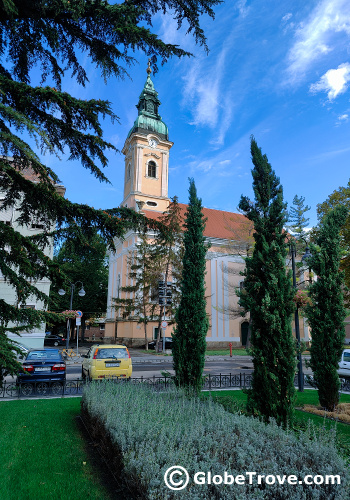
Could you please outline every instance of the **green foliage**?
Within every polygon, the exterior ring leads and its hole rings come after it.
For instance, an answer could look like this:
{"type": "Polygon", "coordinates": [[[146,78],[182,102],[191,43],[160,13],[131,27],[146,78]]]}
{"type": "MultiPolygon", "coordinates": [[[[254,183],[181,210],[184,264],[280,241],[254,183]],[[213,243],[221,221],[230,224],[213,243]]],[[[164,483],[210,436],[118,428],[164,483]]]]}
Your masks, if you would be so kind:
{"type": "Polygon", "coordinates": [[[305,218],[305,213],[309,211],[310,207],[304,205],[305,201],[305,197],[295,195],[293,199],[293,205],[289,210],[287,222],[289,223],[287,227],[290,232],[295,236],[297,240],[304,240],[304,244],[307,240],[307,235],[304,228],[308,227],[309,222],[309,218],[305,218]]]}
{"type": "Polygon", "coordinates": [[[44,155],[67,155],[69,160],[77,160],[100,181],[109,182],[102,169],[107,165],[107,152],[116,148],[103,138],[101,119],[107,117],[117,121],[110,102],[97,98],[86,100],[74,97],[62,88],[62,83],[67,75],[84,87],[88,82],[85,68],[79,61],[86,55],[105,80],[110,77],[124,78],[135,59],[130,53],[139,50],[151,58],[152,65],[156,71],[158,58],[163,65],[171,56],[181,57],[191,55],[176,45],[164,43],[152,30],[152,19],[158,14],[170,11],[180,27],[184,21],[198,43],[206,47],[206,40],[199,21],[204,13],[214,18],[213,8],[220,0],[195,0],[189,3],[176,0],[146,0],[111,3],[106,0],[69,1],[65,0],[4,0],[0,6],[0,192],[6,196],[1,209],[16,206],[20,214],[17,222],[25,227],[35,218],[43,227],[42,233],[32,236],[24,236],[19,228],[11,227],[0,221],[0,270],[9,286],[16,290],[17,299],[15,304],[10,304],[0,297],[0,337],[11,331],[28,330],[51,317],[45,311],[19,312],[18,304],[29,297],[43,301],[45,310],[49,299],[36,287],[36,280],[43,278],[62,286],[64,281],[57,264],[51,262],[47,254],[55,224],[65,232],[75,225],[81,241],[85,241],[84,234],[94,226],[112,247],[114,237],[122,237],[126,229],[140,230],[144,223],[144,217],[126,208],[117,208],[105,211],[70,202],[57,193],[58,176],[45,164],[44,155]],[[34,69],[41,72],[41,81],[36,85],[34,69]]]}
{"type": "Polygon", "coordinates": [[[350,286],[350,180],[346,187],[340,187],[331,194],[330,194],[327,200],[317,206],[317,212],[320,223],[318,228],[314,229],[315,239],[319,230],[323,223],[324,217],[332,210],[338,206],[343,206],[348,210],[348,215],[340,231],[341,236],[340,245],[341,251],[342,251],[340,267],[344,272],[344,279],[347,289],[344,294],[345,303],[348,308],[350,307],[350,292],[349,294],[350,286]]]}
{"type": "Polygon", "coordinates": [[[68,308],[70,303],[70,285],[79,282],[76,288],[73,297],[73,310],[79,309],[83,311],[82,328],[88,319],[94,320],[105,314],[106,308],[108,281],[108,264],[106,256],[106,244],[101,236],[94,230],[91,235],[87,235],[84,242],[81,242],[72,235],[64,241],[58,249],[54,257],[53,261],[58,264],[61,272],[64,275],[65,283],[63,287],[66,293],[64,296],[60,296],[55,289],[50,292],[50,310],[60,312],[68,308]],[[84,297],[77,296],[81,286],[82,282],[86,293],[84,297]]]}
{"type": "Polygon", "coordinates": [[[206,263],[205,256],[209,246],[205,242],[204,232],[205,226],[205,221],[202,211],[202,200],[198,198],[194,180],[190,178],[189,197],[189,202],[184,225],[184,249],[180,304],[176,313],[176,327],[174,331],[172,352],[173,356],[173,364],[176,376],[176,382],[181,387],[190,387],[197,391],[201,389],[206,347],[206,336],[209,324],[206,312],[205,283],[206,263]]]}
{"type": "Polygon", "coordinates": [[[342,352],[345,335],[344,321],[346,316],[343,297],[344,277],[343,272],[339,270],[341,255],[340,241],[341,241],[340,231],[346,220],[349,211],[343,206],[337,206],[334,210],[329,212],[324,218],[316,242],[319,247],[319,252],[315,245],[311,245],[312,258],[310,258],[308,263],[317,275],[317,280],[313,281],[309,289],[309,295],[312,302],[306,309],[306,313],[311,330],[312,337],[310,367],[312,367],[315,384],[318,389],[320,405],[331,411],[339,401],[339,395],[340,383],[337,371],[342,352]]]}
{"type": "Polygon", "coordinates": [[[293,202],[294,206],[291,206],[289,211],[286,229],[292,235],[296,245],[297,254],[303,255],[305,251],[305,248],[308,243],[309,239],[309,234],[305,230],[309,224],[309,218],[306,218],[305,215],[310,209],[310,207],[304,205],[305,201],[305,197],[294,195],[293,202]]]}
{"type": "Polygon", "coordinates": [[[279,424],[286,425],[293,415],[295,360],[295,349],[291,326],[291,322],[294,305],[293,301],[294,293],[291,280],[290,271],[286,271],[285,262],[287,251],[283,229],[285,221],[285,206],[282,187],[266,156],[263,155],[254,138],[251,139],[251,151],[254,167],[252,171],[255,202],[250,201],[247,197],[241,196],[239,207],[254,224],[254,234],[255,244],[252,256],[246,258],[244,288],[239,294],[239,302],[250,315],[251,323],[251,351],[254,367],[252,386],[248,399],[248,408],[252,414],[260,414],[267,422],[272,416],[279,424]]]}
{"type": "MultiPolygon", "coordinates": [[[[245,500],[261,499],[270,500],[310,500],[347,499],[349,488],[349,472],[343,461],[337,455],[332,438],[329,433],[322,433],[318,440],[311,441],[307,433],[298,437],[273,423],[267,425],[257,419],[230,413],[209,398],[205,400],[195,397],[188,397],[187,392],[173,389],[158,391],[141,384],[134,385],[123,383],[104,382],[89,384],[85,389],[82,401],[82,414],[97,438],[109,437],[111,444],[108,461],[116,466],[116,472],[120,473],[134,490],[134,499],[143,496],[151,500],[162,500],[166,498],[175,498],[189,500],[236,499],[245,500]],[[295,485],[279,485],[277,479],[275,484],[258,484],[254,478],[251,485],[247,479],[243,484],[194,484],[194,474],[201,471],[223,476],[225,471],[233,477],[251,471],[263,474],[296,475],[300,481],[295,485]],[[164,481],[164,475],[168,468],[179,464],[187,470],[190,478],[188,487],[171,494],[164,481]],[[316,475],[339,474],[341,478],[341,485],[307,485],[302,480],[306,474],[316,475]]],[[[176,482],[186,478],[176,475],[176,482]]]]}
{"type": "Polygon", "coordinates": [[[116,307],[121,309],[123,318],[133,318],[137,319],[138,323],[143,323],[144,329],[146,348],[148,348],[147,324],[154,319],[156,313],[157,301],[151,301],[151,294],[153,290],[157,289],[161,266],[158,252],[154,243],[149,241],[149,237],[146,230],[138,236],[138,240],[136,244],[135,250],[130,253],[128,257],[128,268],[127,279],[131,284],[120,287],[120,292],[126,296],[112,298],[116,307]],[[130,295],[128,298],[126,294],[130,295]]]}
{"type": "MultiPolygon", "coordinates": [[[[179,305],[181,297],[181,291],[180,289],[182,278],[184,247],[181,221],[182,223],[181,212],[176,195],[169,205],[167,211],[163,213],[159,220],[162,225],[162,230],[156,232],[154,242],[159,260],[160,266],[160,279],[165,281],[165,283],[169,282],[170,277],[172,284],[172,301],[171,305],[160,306],[158,327],[158,331],[161,331],[160,327],[164,312],[164,306],[168,324],[173,324],[176,311],[179,305]]],[[[160,334],[157,337],[157,344],[160,339],[160,334]]]]}

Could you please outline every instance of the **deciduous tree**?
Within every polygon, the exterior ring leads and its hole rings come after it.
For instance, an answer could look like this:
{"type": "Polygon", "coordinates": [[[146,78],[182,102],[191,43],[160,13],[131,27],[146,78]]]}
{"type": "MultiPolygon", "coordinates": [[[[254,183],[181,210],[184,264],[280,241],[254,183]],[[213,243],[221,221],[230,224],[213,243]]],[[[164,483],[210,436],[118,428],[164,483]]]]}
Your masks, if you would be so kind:
{"type": "MultiPolygon", "coordinates": [[[[182,277],[184,248],[183,239],[183,232],[181,212],[176,195],[170,203],[166,212],[163,213],[159,220],[162,225],[162,230],[156,232],[154,243],[156,247],[160,265],[160,279],[167,283],[171,277],[172,296],[170,305],[165,302],[164,306],[160,306],[158,325],[158,331],[162,331],[160,329],[165,307],[165,313],[168,320],[168,324],[173,324],[175,316],[181,297],[181,289],[180,291],[182,277]]],[[[156,349],[160,338],[158,334],[156,349]]]]}
{"type": "Polygon", "coordinates": [[[348,211],[348,215],[340,231],[341,238],[340,240],[341,256],[340,269],[344,271],[344,279],[347,289],[344,294],[345,303],[347,307],[350,307],[350,214],[350,180],[345,187],[340,187],[331,194],[327,199],[327,200],[317,206],[317,212],[319,220],[319,227],[315,228],[314,232],[316,240],[319,228],[322,227],[324,217],[332,210],[338,206],[344,206],[348,211]]]}
{"type": "Polygon", "coordinates": [[[93,320],[105,315],[107,299],[108,277],[108,263],[106,255],[107,246],[102,237],[95,231],[90,237],[86,236],[86,241],[82,243],[72,235],[63,242],[57,250],[54,256],[54,262],[58,264],[61,272],[65,277],[64,288],[67,294],[63,296],[59,296],[57,288],[52,287],[50,295],[50,310],[60,312],[69,308],[70,298],[70,285],[79,282],[83,283],[86,294],[84,297],[73,296],[73,309],[79,309],[83,311],[82,324],[81,332],[84,331],[86,320],[93,320]]]}
{"type": "Polygon", "coordinates": [[[138,323],[142,323],[144,327],[145,346],[147,350],[149,340],[147,328],[148,323],[155,319],[157,308],[158,310],[158,300],[152,300],[152,291],[157,289],[158,281],[160,278],[160,258],[154,243],[149,240],[149,236],[146,231],[138,235],[138,240],[135,246],[135,250],[131,252],[128,258],[128,271],[127,276],[128,284],[120,288],[121,296],[113,299],[116,307],[121,309],[123,318],[135,319],[138,323]]]}

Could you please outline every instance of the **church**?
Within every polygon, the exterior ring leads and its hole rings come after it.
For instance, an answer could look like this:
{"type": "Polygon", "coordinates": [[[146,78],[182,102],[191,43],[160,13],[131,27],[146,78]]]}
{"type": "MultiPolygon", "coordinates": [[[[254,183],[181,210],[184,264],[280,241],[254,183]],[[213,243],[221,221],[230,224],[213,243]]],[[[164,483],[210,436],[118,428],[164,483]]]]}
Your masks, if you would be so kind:
{"type": "MultiPolygon", "coordinates": [[[[235,288],[242,286],[243,278],[240,273],[244,268],[244,260],[251,237],[252,228],[249,221],[241,214],[205,208],[203,213],[207,220],[204,234],[210,246],[206,256],[206,285],[207,311],[210,326],[207,335],[207,348],[227,347],[229,343],[237,347],[246,345],[248,332],[249,318],[240,316],[235,288]]],[[[170,200],[168,196],[168,179],[170,152],[173,144],[169,139],[168,128],[159,114],[160,101],[151,78],[151,69],[148,65],[146,81],[137,105],[138,115],[126,139],[122,152],[125,157],[124,188],[124,198],[121,205],[143,213],[148,219],[154,219],[167,210],[170,200]]],[[[145,344],[144,330],[137,320],[123,319],[119,310],[114,304],[113,298],[122,297],[121,288],[131,283],[128,277],[128,255],[134,250],[139,237],[135,232],[129,231],[123,240],[115,240],[116,250],[109,255],[109,273],[107,311],[104,336],[105,341],[124,343],[129,346],[140,346],[145,344]]],[[[148,323],[148,339],[156,338],[158,322],[148,323]]],[[[308,330],[306,325],[300,327],[302,340],[308,340],[308,330]]],[[[172,330],[170,326],[166,329],[165,336],[170,337],[172,330]]],[[[181,211],[185,217],[186,205],[180,204],[181,211]]]]}

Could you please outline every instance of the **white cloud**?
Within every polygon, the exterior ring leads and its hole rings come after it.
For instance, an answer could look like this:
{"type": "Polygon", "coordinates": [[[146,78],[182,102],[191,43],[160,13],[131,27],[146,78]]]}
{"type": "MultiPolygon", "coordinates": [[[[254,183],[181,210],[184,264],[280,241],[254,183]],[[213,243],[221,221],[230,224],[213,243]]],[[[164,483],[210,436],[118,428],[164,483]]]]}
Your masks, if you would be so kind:
{"type": "Polygon", "coordinates": [[[242,17],[246,17],[248,14],[250,10],[250,6],[246,6],[247,0],[239,0],[237,4],[237,7],[242,17]]]}
{"type": "Polygon", "coordinates": [[[311,85],[309,90],[313,93],[324,91],[328,93],[328,98],[330,101],[336,98],[338,94],[344,93],[347,89],[348,85],[347,84],[350,80],[350,63],[345,63],[340,65],[339,65],[337,69],[330,69],[322,76],[318,82],[311,85]]]}
{"type": "Polygon", "coordinates": [[[339,126],[343,124],[348,122],[349,120],[349,115],[346,113],[343,114],[339,116],[338,117],[336,122],[336,126],[339,126]]]}
{"type": "Polygon", "coordinates": [[[288,13],[282,17],[282,22],[286,22],[292,17],[292,13],[288,13]]]}
{"type": "Polygon", "coordinates": [[[314,62],[334,49],[337,44],[342,44],[345,42],[335,37],[340,33],[345,33],[348,37],[350,34],[350,4],[349,0],[322,0],[315,8],[306,22],[300,24],[295,35],[296,40],[289,52],[288,57],[288,79],[290,83],[296,83],[303,78],[314,62]]]}
{"type": "Polygon", "coordinates": [[[210,68],[207,59],[203,61],[197,60],[193,65],[193,60],[189,71],[184,78],[185,82],[184,91],[184,106],[192,105],[192,113],[193,117],[192,124],[203,126],[208,126],[212,128],[216,127],[218,120],[220,101],[219,102],[221,82],[224,76],[225,64],[226,57],[228,50],[228,46],[224,43],[220,53],[219,53],[214,65],[210,68]]]}

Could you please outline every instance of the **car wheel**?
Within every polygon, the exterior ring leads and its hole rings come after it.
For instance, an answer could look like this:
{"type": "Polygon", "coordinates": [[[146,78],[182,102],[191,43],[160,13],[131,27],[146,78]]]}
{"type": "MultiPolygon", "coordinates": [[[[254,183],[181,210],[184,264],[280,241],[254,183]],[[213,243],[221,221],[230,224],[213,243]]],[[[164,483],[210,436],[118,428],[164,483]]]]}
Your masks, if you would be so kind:
{"type": "Polygon", "coordinates": [[[54,382],[51,386],[51,393],[55,395],[63,394],[62,393],[62,384],[59,382],[54,382]]]}
{"type": "Polygon", "coordinates": [[[37,394],[44,395],[48,393],[49,389],[48,383],[44,382],[40,382],[36,384],[36,390],[37,394]]]}
{"type": "Polygon", "coordinates": [[[53,344],[56,348],[59,344],[58,341],[54,341],[54,344],[53,344]]]}
{"type": "Polygon", "coordinates": [[[33,385],[29,383],[24,383],[26,384],[21,384],[20,387],[21,394],[25,396],[30,396],[33,392],[33,385]]]}

